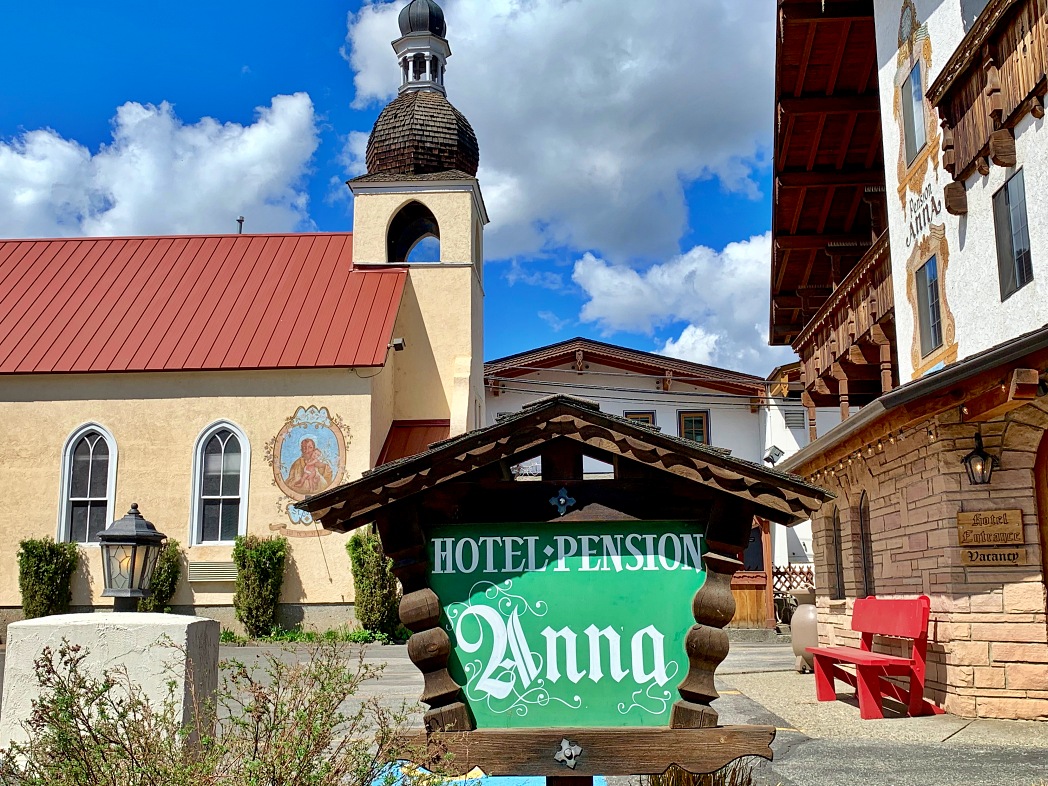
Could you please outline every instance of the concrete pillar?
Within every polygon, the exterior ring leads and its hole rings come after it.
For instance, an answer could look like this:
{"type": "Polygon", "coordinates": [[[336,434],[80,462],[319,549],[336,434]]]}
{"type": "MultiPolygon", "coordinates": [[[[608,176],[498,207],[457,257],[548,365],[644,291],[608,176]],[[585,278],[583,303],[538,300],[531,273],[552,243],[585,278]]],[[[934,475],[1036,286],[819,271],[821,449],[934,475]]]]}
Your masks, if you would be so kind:
{"type": "Polygon", "coordinates": [[[168,683],[174,679],[176,685],[174,697],[185,724],[192,721],[194,692],[198,702],[205,702],[213,698],[217,689],[220,623],[212,619],[169,614],[112,613],[56,615],[9,624],[0,718],[0,749],[13,742],[23,742],[28,738],[21,724],[31,717],[32,701],[41,694],[34,672],[34,663],[48,646],[56,654],[64,641],[81,647],[86,657],[81,667],[88,674],[96,677],[122,666],[154,706],[158,706],[168,697],[168,683]]]}

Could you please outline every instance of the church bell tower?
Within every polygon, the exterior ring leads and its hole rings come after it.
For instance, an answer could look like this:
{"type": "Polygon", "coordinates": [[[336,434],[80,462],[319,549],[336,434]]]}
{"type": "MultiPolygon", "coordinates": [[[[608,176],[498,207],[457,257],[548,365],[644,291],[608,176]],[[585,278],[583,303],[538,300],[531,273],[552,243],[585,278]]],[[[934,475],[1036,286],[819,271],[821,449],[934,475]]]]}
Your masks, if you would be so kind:
{"type": "Polygon", "coordinates": [[[484,425],[483,354],[483,231],[488,219],[477,175],[479,160],[478,139],[466,117],[448,101],[445,76],[451,52],[443,10],[434,0],[411,0],[399,13],[400,36],[392,44],[401,78],[397,97],[382,110],[368,140],[366,153],[367,173],[348,182],[354,198],[353,266],[392,266],[408,268],[408,280],[398,320],[406,331],[426,338],[421,342],[408,341],[407,351],[396,353],[394,419],[421,421],[448,417],[452,436],[484,425]],[[422,391],[443,388],[445,402],[433,402],[422,391]],[[419,252],[440,246],[432,260],[419,252]]]}

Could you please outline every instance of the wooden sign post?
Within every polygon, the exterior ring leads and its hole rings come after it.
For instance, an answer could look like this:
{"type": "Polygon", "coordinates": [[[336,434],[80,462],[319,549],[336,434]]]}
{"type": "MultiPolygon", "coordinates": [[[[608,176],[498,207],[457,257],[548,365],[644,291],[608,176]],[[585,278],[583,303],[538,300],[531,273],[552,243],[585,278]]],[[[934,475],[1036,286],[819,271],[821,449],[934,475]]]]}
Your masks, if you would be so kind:
{"type": "Polygon", "coordinates": [[[412,634],[407,652],[424,676],[425,727],[416,743],[439,739],[440,750],[452,754],[447,766],[462,775],[478,768],[487,775],[546,776],[580,786],[580,777],[662,773],[674,764],[694,773],[714,772],[742,755],[771,758],[772,726],[719,726],[715,670],[728,654],[726,627],[736,610],[730,584],[756,515],[791,523],[806,519],[827,495],[819,488],[693,442],[668,437],[624,419],[603,415],[594,404],[556,396],[486,429],[439,444],[420,456],[375,470],[356,482],[312,498],[301,505],[330,528],[346,530],[373,521],[404,590],[399,615],[412,634]],[[614,465],[614,480],[586,480],[582,467],[586,455],[614,465]],[[541,480],[517,480],[512,467],[539,456],[543,465],[541,480]]]}

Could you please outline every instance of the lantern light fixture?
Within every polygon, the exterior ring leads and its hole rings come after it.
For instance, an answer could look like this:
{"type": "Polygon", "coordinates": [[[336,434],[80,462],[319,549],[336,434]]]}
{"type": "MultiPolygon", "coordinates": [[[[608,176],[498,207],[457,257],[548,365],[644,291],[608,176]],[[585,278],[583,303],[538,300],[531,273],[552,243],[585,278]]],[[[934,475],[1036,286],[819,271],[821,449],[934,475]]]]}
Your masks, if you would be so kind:
{"type": "Polygon", "coordinates": [[[962,462],[966,470],[971,485],[985,485],[990,483],[993,469],[999,466],[999,459],[989,454],[984,450],[981,432],[975,435],[975,449],[963,458],[962,462]]]}
{"type": "Polygon", "coordinates": [[[153,572],[161,549],[166,536],[156,530],[153,524],[145,519],[140,512],[137,503],[133,503],[128,513],[122,518],[115,521],[97,536],[101,545],[104,587],[103,596],[114,598],[114,612],[133,612],[137,610],[139,600],[149,595],[153,572]]]}

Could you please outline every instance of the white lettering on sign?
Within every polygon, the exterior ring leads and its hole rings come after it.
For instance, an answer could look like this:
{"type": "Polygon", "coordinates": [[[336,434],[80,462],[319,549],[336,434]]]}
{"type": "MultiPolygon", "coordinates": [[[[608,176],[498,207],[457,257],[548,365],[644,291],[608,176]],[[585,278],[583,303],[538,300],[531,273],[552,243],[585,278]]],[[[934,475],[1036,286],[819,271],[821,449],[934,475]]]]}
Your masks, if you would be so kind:
{"type": "Polygon", "coordinates": [[[552,572],[570,572],[575,568],[571,558],[578,558],[577,571],[584,572],[663,571],[691,570],[697,573],[702,571],[702,534],[664,534],[660,536],[632,533],[625,535],[558,535],[553,537],[554,545],[540,548],[539,537],[489,536],[477,538],[434,538],[434,574],[468,574],[479,570],[486,574],[543,572],[552,564],[552,572]]]}
{"type": "Polygon", "coordinates": [[[653,624],[637,631],[626,641],[617,629],[590,624],[580,634],[568,625],[558,630],[547,624],[540,634],[544,642],[536,652],[521,623],[521,617],[543,618],[549,610],[544,601],[532,603],[511,592],[512,580],[501,583],[480,582],[473,587],[469,600],[448,607],[448,629],[462,653],[477,657],[462,662],[468,681],[464,687],[471,702],[483,702],[493,713],[526,716],[531,706],[543,707],[553,701],[575,711],[583,705],[579,695],[559,695],[550,688],[564,679],[577,686],[585,677],[596,684],[609,679],[620,684],[628,679],[638,687],[632,691],[630,703],[618,702],[618,712],[625,714],[635,710],[657,715],[666,712],[673,695],[665,686],[678,674],[678,663],[666,659],[666,638],[653,624]]]}

